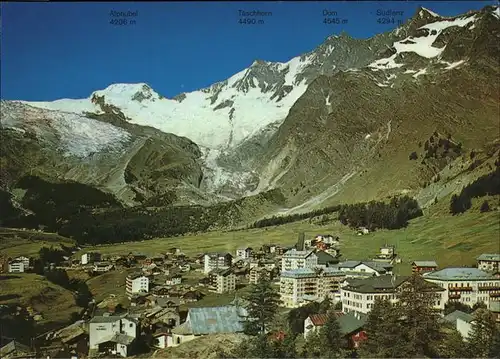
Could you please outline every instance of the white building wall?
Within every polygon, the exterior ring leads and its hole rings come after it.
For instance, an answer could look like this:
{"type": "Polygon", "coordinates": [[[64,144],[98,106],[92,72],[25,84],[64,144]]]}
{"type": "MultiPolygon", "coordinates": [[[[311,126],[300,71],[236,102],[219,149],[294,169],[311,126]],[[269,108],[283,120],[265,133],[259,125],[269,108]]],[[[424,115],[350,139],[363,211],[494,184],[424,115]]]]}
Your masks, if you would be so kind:
{"type": "Polygon", "coordinates": [[[464,304],[471,306],[479,302],[483,302],[486,304],[488,304],[490,300],[490,296],[488,291],[479,291],[479,287],[486,286],[500,286],[500,279],[480,280],[473,281],[469,280],[457,280],[449,281],[433,279],[429,279],[424,276],[425,280],[436,284],[440,286],[445,289],[444,295],[444,299],[446,302],[450,300],[450,294],[455,294],[460,293],[460,298],[455,300],[464,304]],[[450,291],[449,288],[451,287],[470,287],[473,289],[470,291],[450,291]]]}
{"type": "Polygon", "coordinates": [[[123,357],[127,357],[127,346],[122,344],[116,344],[117,354],[118,354],[123,357]]]}
{"type": "Polygon", "coordinates": [[[98,349],[98,344],[101,340],[103,338],[110,336],[119,331],[119,319],[115,322],[111,323],[89,323],[89,345],[90,349],[98,349]]]}
{"type": "MultiPolygon", "coordinates": [[[[393,303],[398,302],[396,292],[378,293],[360,293],[343,289],[342,287],[340,290],[340,296],[342,303],[342,308],[343,312],[357,312],[366,314],[370,312],[373,307],[376,298],[383,299],[389,299],[393,303]]],[[[437,296],[434,307],[435,309],[444,310],[445,300],[445,291],[437,293],[437,296]]]]}
{"type": "Polygon", "coordinates": [[[24,273],[26,269],[24,263],[22,262],[13,262],[15,263],[10,263],[8,266],[8,271],[11,273],[24,273]]]}
{"type": "Polygon", "coordinates": [[[127,292],[132,293],[149,292],[149,278],[145,276],[141,276],[130,281],[132,285],[131,286],[131,290],[127,292]]]}
{"type": "Polygon", "coordinates": [[[163,335],[156,337],[157,342],[156,347],[162,348],[163,349],[167,347],[167,342],[166,340],[167,336],[163,335]]]}
{"type": "Polygon", "coordinates": [[[136,338],[137,334],[137,326],[135,322],[130,320],[126,318],[122,319],[122,331],[127,335],[136,338]]]}
{"type": "Polygon", "coordinates": [[[25,270],[29,268],[30,266],[30,258],[24,256],[20,256],[16,258],[15,257],[15,261],[19,261],[23,263],[24,265],[25,270]]]}
{"type": "Polygon", "coordinates": [[[292,251],[288,251],[289,255],[284,255],[281,261],[281,271],[288,271],[300,268],[312,268],[317,266],[317,261],[318,259],[315,253],[311,253],[306,257],[300,254],[294,255],[293,249],[292,251]]]}
{"type": "Polygon", "coordinates": [[[380,274],[378,271],[362,263],[351,269],[353,271],[365,273],[375,274],[377,276],[381,275],[380,274]]]}
{"type": "Polygon", "coordinates": [[[457,318],[456,324],[456,328],[459,333],[460,331],[460,333],[465,340],[467,340],[470,334],[472,328],[471,323],[469,323],[459,318],[457,318]]]}

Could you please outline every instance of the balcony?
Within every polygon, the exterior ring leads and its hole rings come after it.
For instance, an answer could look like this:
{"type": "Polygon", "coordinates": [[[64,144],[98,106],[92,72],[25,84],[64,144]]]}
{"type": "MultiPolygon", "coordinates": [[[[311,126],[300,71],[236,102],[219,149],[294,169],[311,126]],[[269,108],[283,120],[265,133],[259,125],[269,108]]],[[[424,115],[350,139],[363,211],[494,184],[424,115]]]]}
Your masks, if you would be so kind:
{"type": "Polygon", "coordinates": [[[496,292],[494,293],[490,293],[490,297],[491,297],[495,298],[500,297],[500,292],[496,292]]]}
{"type": "Polygon", "coordinates": [[[461,295],[459,294],[450,294],[449,297],[450,301],[452,299],[460,299],[461,297],[461,295]]]}
{"type": "Polygon", "coordinates": [[[491,286],[479,286],[478,289],[480,291],[491,291],[500,290],[500,286],[498,285],[495,285],[491,286]]]}
{"type": "Polygon", "coordinates": [[[449,292],[450,291],[454,291],[467,292],[473,291],[473,288],[469,286],[465,287],[466,286],[462,287],[448,287],[449,292]]]}

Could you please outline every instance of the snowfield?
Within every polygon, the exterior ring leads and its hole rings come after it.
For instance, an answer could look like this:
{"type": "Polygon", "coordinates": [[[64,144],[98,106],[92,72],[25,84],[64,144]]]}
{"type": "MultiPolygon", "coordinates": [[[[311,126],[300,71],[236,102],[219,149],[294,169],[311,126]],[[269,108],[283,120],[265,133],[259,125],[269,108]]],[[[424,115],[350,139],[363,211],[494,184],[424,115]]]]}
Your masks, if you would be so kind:
{"type": "MultiPolygon", "coordinates": [[[[420,27],[419,29],[423,29],[427,30],[427,34],[425,36],[415,37],[410,36],[400,41],[395,42],[393,46],[396,51],[396,53],[389,57],[377,60],[367,66],[375,70],[385,70],[402,67],[404,65],[395,62],[395,61],[399,54],[411,52],[415,53],[420,56],[429,59],[436,58],[444,51],[445,47],[439,48],[432,46],[441,33],[448,28],[456,26],[460,27],[464,27],[472,23],[473,24],[477,19],[475,15],[466,17],[462,17],[452,20],[448,20],[436,21],[420,27]]],[[[438,17],[439,15],[431,13],[433,16],[438,17]]]]}
{"type": "Polygon", "coordinates": [[[288,62],[273,64],[277,70],[284,72],[285,84],[294,87],[283,99],[277,101],[278,97],[270,100],[277,87],[263,93],[254,76],[249,90],[245,92],[236,88],[251,74],[251,67],[237,73],[225,81],[215,84],[208,89],[185,93],[183,99],[169,99],[163,98],[146,84],[113,84],[103,90],[95,91],[88,99],[64,99],[51,102],[22,102],[31,106],[52,110],[79,113],[88,112],[101,113],[99,106],[91,101],[94,96],[100,97],[104,96],[105,103],[117,107],[135,124],[155,127],[161,131],[186,137],[203,147],[219,150],[236,146],[268,125],[277,121],[284,121],[290,108],[305,91],[307,86],[304,82],[300,83],[295,82],[296,76],[310,63],[311,58],[302,59],[295,57],[288,62]],[[216,107],[232,100],[232,105],[215,110],[216,107]],[[213,103],[214,95],[218,98],[213,103]]]}
{"type": "Polygon", "coordinates": [[[73,156],[83,158],[105,150],[113,150],[120,149],[122,144],[130,139],[131,135],[127,131],[106,123],[84,117],[77,114],[59,111],[54,111],[32,107],[18,102],[8,102],[2,101],[1,106],[1,126],[7,128],[11,128],[23,131],[33,131],[41,140],[54,135],[59,140],[59,144],[64,152],[64,156],[73,156]]]}

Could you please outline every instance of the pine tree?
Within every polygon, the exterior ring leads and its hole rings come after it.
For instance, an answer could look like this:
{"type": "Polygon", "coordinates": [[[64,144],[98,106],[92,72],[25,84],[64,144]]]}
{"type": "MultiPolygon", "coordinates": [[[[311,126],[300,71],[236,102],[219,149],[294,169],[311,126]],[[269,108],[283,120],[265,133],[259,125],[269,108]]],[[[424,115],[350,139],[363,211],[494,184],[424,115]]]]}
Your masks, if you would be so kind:
{"type": "Polygon", "coordinates": [[[296,358],[297,356],[296,346],[295,339],[292,334],[285,333],[284,339],[280,340],[272,340],[271,345],[272,358],[296,358]]]}
{"type": "Polygon", "coordinates": [[[500,334],[495,322],[490,312],[487,309],[481,308],[474,313],[474,317],[471,326],[471,331],[468,340],[468,350],[470,355],[476,358],[488,358],[493,350],[494,346],[498,344],[496,342],[500,334]]]}
{"type": "Polygon", "coordinates": [[[432,350],[435,354],[435,357],[444,358],[463,358],[467,357],[467,352],[465,343],[461,334],[454,328],[443,328],[441,337],[434,341],[432,350]]]}
{"type": "Polygon", "coordinates": [[[491,211],[490,210],[489,202],[486,200],[485,199],[480,208],[480,212],[482,213],[487,212],[491,211]]]}
{"type": "Polygon", "coordinates": [[[326,313],[334,306],[329,298],[326,298],[319,304],[319,308],[318,313],[326,313]]]}
{"type": "Polygon", "coordinates": [[[343,349],[344,345],[343,337],[341,331],[340,325],[334,312],[332,310],[327,314],[328,318],[326,323],[320,328],[319,333],[320,348],[322,349],[322,357],[331,358],[340,358],[344,357],[344,353],[343,349]]]}
{"type": "Polygon", "coordinates": [[[245,333],[252,335],[266,332],[274,318],[278,310],[280,302],[280,296],[268,280],[263,280],[252,286],[251,291],[244,298],[248,303],[246,307],[247,313],[247,317],[244,322],[245,333]]]}
{"type": "Polygon", "coordinates": [[[405,343],[403,357],[432,356],[431,343],[441,337],[441,330],[439,322],[439,315],[433,307],[439,296],[436,292],[438,288],[427,282],[420,275],[412,275],[406,282],[401,285],[401,289],[397,296],[399,300],[395,306],[396,311],[401,319],[401,336],[405,343]]]}
{"type": "Polygon", "coordinates": [[[313,331],[307,335],[307,339],[305,343],[302,348],[302,351],[299,353],[300,357],[307,358],[321,358],[323,354],[322,345],[320,336],[319,332],[313,331]]]}
{"type": "Polygon", "coordinates": [[[367,340],[362,343],[359,349],[359,353],[362,357],[373,358],[377,358],[398,357],[400,349],[402,345],[400,341],[401,325],[397,314],[394,309],[393,305],[387,300],[383,300],[376,298],[372,309],[369,313],[365,326],[365,330],[367,334],[367,340]]]}

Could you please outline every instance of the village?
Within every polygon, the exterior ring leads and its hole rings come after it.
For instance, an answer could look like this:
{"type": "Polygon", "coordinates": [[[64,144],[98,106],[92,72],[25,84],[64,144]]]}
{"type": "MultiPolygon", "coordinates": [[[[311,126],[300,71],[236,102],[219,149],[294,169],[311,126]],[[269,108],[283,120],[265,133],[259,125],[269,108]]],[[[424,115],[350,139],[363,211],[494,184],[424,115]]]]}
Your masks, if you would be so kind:
{"type": "MultiPolygon", "coordinates": [[[[271,281],[280,295],[282,310],[286,311],[328,298],[334,305],[343,335],[354,349],[367,337],[363,327],[376,298],[396,300],[396,293],[410,276],[398,275],[392,270],[401,260],[394,245],[386,245],[365,260],[346,260],[342,258],[340,237],[331,235],[318,235],[309,239],[301,232],[295,245],[288,247],[270,244],[255,248],[239,248],[233,253],[223,252],[203,253],[193,256],[186,256],[179,247],[154,256],[136,253],[109,256],[93,251],[75,251],[75,255],[58,264],[58,268],[92,273],[96,277],[115,271],[126,274],[124,281],[116,286],[116,291],[97,301],[93,298],[79,320],[65,327],[45,333],[34,340],[30,346],[12,340],[0,349],[1,358],[58,357],[127,357],[160,349],[175,347],[204,336],[222,333],[243,333],[242,317],[246,316],[245,301],[239,293],[263,280],[271,281]],[[232,298],[227,304],[202,305],[204,298],[216,294],[232,298]]],[[[471,307],[482,302],[500,324],[500,254],[484,254],[476,258],[476,267],[441,268],[433,258],[411,261],[412,272],[423,277],[436,294],[435,309],[466,338],[471,327],[472,315],[458,310],[444,316],[445,305],[453,301],[471,307]]],[[[32,259],[21,255],[4,263],[1,271],[19,275],[29,272],[32,267],[32,259]]],[[[326,314],[314,314],[305,319],[303,325],[304,338],[326,323],[326,314]]]]}

